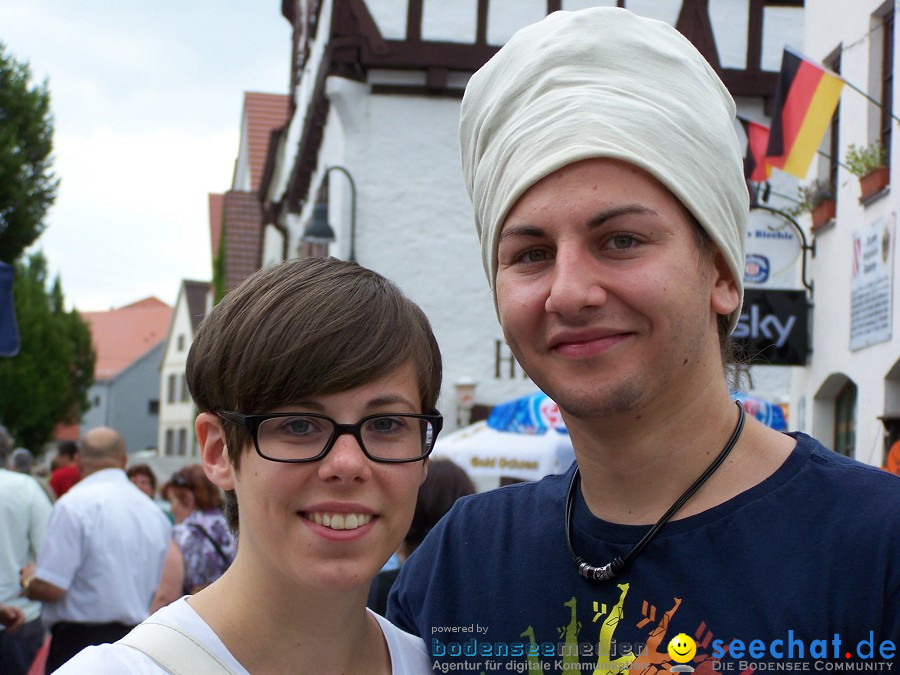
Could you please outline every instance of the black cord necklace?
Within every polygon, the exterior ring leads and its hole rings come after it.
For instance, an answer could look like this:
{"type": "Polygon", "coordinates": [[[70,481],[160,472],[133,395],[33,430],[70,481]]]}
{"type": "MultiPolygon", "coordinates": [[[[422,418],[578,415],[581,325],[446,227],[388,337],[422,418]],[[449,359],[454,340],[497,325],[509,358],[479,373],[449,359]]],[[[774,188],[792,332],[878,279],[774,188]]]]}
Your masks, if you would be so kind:
{"type": "Polygon", "coordinates": [[[738,421],[731,436],[721,452],[698,479],[682,494],[668,510],[624,558],[617,557],[611,562],[601,567],[591,565],[583,557],[575,555],[571,539],[571,522],[574,499],[580,480],[579,468],[576,467],[568,489],[565,518],[566,538],[568,550],[578,569],[579,574],[590,580],[601,581],[612,579],[628,567],[659,531],[711,476],[720,466],[736,444],[743,430],[745,414],[741,402],[736,402],[740,411],[738,421]]]}

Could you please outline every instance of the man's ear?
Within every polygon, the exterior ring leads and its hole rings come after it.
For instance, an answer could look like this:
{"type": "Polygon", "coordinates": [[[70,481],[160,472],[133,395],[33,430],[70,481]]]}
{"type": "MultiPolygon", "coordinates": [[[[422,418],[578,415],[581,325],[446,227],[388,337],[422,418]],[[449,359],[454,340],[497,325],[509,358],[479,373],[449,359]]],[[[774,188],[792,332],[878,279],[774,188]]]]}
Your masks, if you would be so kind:
{"type": "Polygon", "coordinates": [[[228,456],[228,451],[221,419],[212,413],[205,412],[198,415],[195,422],[195,428],[203,467],[208,479],[223,490],[234,490],[234,468],[228,456]]]}
{"type": "Polygon", "coordinates": [[[728,315],[737,309],[740,301],[737,285],[731,270],[724,257],[721,253],[716,251],[714,261],[713,286],[711,290],[711,302],[712,308],[718,315],[728,315]]]}

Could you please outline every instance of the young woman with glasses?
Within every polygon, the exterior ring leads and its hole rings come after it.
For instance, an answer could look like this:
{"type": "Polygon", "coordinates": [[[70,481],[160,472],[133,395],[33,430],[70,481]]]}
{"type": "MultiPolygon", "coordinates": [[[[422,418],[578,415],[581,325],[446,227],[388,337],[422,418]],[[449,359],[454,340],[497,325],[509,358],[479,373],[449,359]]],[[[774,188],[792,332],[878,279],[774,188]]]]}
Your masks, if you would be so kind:
{"type": "Polygon", "coordinates": [[[89,648],[64,666],[74,672],[163,672],[211,667],[210,672],[421,673],[432,672],[423,640],[403,632],[365,608],[370,582],[407,533],[413,514],[417,492],[427,473],[427,459],[443,423],[435,408],[441,381],[441,356],[426,317],[396,286],[376,273],[352,263],[329,259],[294,260],[257,272],[212,310],[197,332],[187,362],[187,379],[199,414],[195,426],[206,476],[226,492],[225,516],[239,540],[235,560],[221,578],[194,595],[184,597],[155,613],[120,643],[89,648]]]}

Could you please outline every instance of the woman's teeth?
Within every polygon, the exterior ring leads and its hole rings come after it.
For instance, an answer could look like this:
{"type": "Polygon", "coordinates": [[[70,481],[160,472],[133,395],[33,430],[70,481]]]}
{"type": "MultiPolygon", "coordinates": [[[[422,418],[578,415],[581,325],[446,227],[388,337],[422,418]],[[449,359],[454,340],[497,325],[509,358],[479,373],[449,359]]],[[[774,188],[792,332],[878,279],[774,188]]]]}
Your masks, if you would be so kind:
{"type": "Polygon", "coordinates": [[[371,521],[372,517],[370,514],[354,513],[329,513],[315,512],[317,513],[306,514],[307,518],[320,525],[336,530],[352,530],[367,524],[371,521]]]}

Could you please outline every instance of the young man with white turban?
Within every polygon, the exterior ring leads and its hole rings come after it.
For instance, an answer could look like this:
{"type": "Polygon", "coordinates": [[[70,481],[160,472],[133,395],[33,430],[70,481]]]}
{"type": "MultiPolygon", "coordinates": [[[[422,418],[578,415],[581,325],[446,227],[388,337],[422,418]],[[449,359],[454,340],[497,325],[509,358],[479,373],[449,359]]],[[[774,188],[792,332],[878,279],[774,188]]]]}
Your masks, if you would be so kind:
{"type": "Polygon", "coordinates": [[[398,625],[425,638],[438,665],[551,672],[587,668],[599,673],[658,671],[687,663],[706,671],[818,659],[891,661],[900,632],[900,479],[838,456],[805,434],[780,434],[745,416],[730,398],[726,375],[728,336],[740,316],[747,193],[734,123],[735,103],[713,70],[687,40],[671,27],[612,7],[554,14],[516,34],[470,81],[462,103],[460,131],[464,175],[473,202],[484,262],[506,341],[528,375],[560,405],[578,460],[566,474],[462,500],[402,569],[387,615],[398,625]]]}

